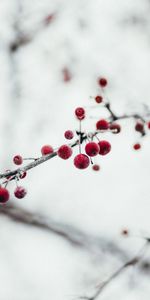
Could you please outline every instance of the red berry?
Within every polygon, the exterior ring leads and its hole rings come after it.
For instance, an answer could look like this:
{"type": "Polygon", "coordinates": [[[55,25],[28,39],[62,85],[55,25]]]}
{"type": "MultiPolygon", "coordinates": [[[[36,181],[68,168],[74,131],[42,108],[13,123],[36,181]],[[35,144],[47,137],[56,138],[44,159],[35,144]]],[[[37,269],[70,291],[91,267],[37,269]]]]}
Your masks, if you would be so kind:
{"type": "Polygon", "coordinates": [[[144,124],[140,122],[137,122],[135,126],[135,130],[141,133],[143,133],[144,129],[144,124]]]}
{"type": "Polygon", "coordinates": [[[137,143],[133,145],[134,150],[139,150],[141,147],[142,146],[138,143],[137,143]]]}
{"type": "Polygon", "coordinates": [[[116,134],[120,132],[121,130],[121,126],[120,125],[116,123],[111,123],[113,124],[110,124],[109,128],[112,132],[112,133],[116,134]]]}
{"type": "Polygon", "coordinates": [[[147,124],[148,128],[149,130],[150,128],[150,120],[147,124]]]}
{"type": "Polygon", "coordinates": [[[80,107],[78,107],[77,109],[76,107],[75,113],[76,117],[80,120],[83,120],[85,117],[85,112],[84,108],[80,107]]]}
{"type": "Polygon", "coordinates": [[[24,172],[22,172],[19,176],[20,179],[22,179],[26,177],[27,173],[25,170],[24,172]]]}
{"type": "Polygon", "coordinates": [[[93,170],[95,171],[99,171],[100,170],[100,166],[98,164],[94,164],[92,167],[93,170]]]}
{"type": "Polygon", "coordinates": [[[107,130],[109,127],[109,123],[104,119],[99,120],[96,124],[96,129],[99,130],[107,130]]]}
{"type": "Polygon", "coordinates": [[[59,157],[65,160],[71,157],[72,153],[73,152],[71,147],[67,145],[63,145],[58,149],[57,153],[59,157]]]}
{"type": "Polygon", "coordinates": [[[52,147],[53,146],[48,145],[44,145],[41,149],[41,152],[43,156],[45,155],[52,154],[54,151],[52,147]]]}
{"type": "Polygon", "coordinates": [[[100,78],[98,79],[98,83],[101,87],[105,87],[107,84],[108,83],[106,78],[100,78]]]}
{"type": "Polygon", "coordinates": [[[86,154],[91,157],[95,156],[99,154],[100,148],[98,144],[94,142],[90,142],[86,144],[85,149],[86,154]]]}
{"type": "Polygon", "coordinates": [[[44,20],[45,25],[49,25],[53,20],[55,18],[55,14],[49,14],[49,16],[48,14],[44,20]]]}
{"type": "Polygon", "coordinates": [[[121,232],[122,235],[124,236],[128,236],[129,234],[129,233],[128,229],[123,229],[121,232]]]}
{"type": "Polygon", "coordinates": [[[95,97],[95,101],[98,103],[102,103],[103,99],[103,97],[98,95],[95,97]]]}
{"type": "Polygon", "coordinates": [[[15,197],[19,199],[21,199],[25,197],[27,193],[26,189],[24,187],[20,186],[18,188],[17,186],[14,192],[15,197]]]}
{"type": "Polygon", "coordinates": [[[68,82],[72,79],[72,75],[69,69],[68,68],[64,68],[62,71],[63,75],[63,78],[64,82],[68,82]]]}
{"type": "Polygon", "coordinates": [[[22,156],[18,155],[16,155],[15,157],[14,155],[13,162],[17,165],[21,165],[23,163],[23,159],[22,156]]]}
{"type": "Polygon", "coordinates": [[[98,143],[100,148],[100,150],[99,154],[102,155],[107,155],[111,150],[111,144],[107,141],[103,140],[98,143]]]}
{"type": "Polygon", "coordinates": [[[68,131],[65,131],[64,135],[66,139],[70,140],[74,137],[74,133],[70,130],[66,130],[68,131]]]}
{"type": "Polygon", "coordinates": [[[77,154],[79,155],[75,156],[74,160],[74,164],[76,168],[81,169],[85,169],[89,166],[90,162],[89,157],[87,155],[83,154],[77,154]]]}
{"type": "Polygon", "coordinates": [[[0,203],[2,204],[6,203],[9,199],[9,193],[7,189],[2,187],[0,187],[0,203]]]}

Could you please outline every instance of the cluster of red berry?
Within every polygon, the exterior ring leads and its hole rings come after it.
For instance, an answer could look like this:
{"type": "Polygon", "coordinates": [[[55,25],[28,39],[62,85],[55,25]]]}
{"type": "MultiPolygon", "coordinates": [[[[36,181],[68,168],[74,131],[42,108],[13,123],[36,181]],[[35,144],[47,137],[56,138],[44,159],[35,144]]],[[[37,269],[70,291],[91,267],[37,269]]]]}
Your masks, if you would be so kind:
{"type": "MultiPolygon", "coordinates": [[[[104,107],[109,111],[110,115],[109,120],[101,119],[96,122],[96,127],[94,133],[87,134],[81,130],[81,122],[85,119],[86,115],[86,110],[82,107],[77,107],[75,110],[75,116],[79,123],[79,131],[76,131],[77,137],[78,137],[76,141],[70,145],[66,144],[62,145],[56,150],[50,145],[44,145],[41,150],[42,157],[50,158],[56,155],[62,159],[67,160],[72,156],[73,152],[73,147],[79,145],[79,153],[75,156],[73,161],[74,165],[77,169],[87,169],[91,163],[93,171],[100,171],[100,165],[93,162],[94,157],[99,155],[104,156],[108,154],[111,150],[111,145],[109,141],[99,139],[99,133],[109,131],[113,133],[113,134],[117,134],[121,132],[121,126],[115,121],[122,119],[114,114],[110,108],[110,104],[104,101],[104,89],[107,85],[107,79],[103,78],[98,78],[98,84],[101,88],[101,94],[93,98],[97,104],[103,103],[104,107]],[[85,142],[84,152],[82,151],[81,146],[85,142]]],[[[15,180],[17,185],[14,193],[15,197],[19,199],[24,198],[27,193],[26,189],[22,186],[18,186],[18,181],[26,177],[27,173],[26,171],[28,168],[23,167],[17,169],[14,173],[9,170],[7,170],[3,177],[5,180],[0,186],[0,204],[5,204],[9,200],[10,196],[7,186],[10,181],[15,180]]],[[[141,134],[141,136],[145,136],[146,127],[146,123],[148,128],[150,130],[150,122],[145,123],[145,120],[141,118],[138,121],[136,116],[135,130],[141,134]]],[[[15,155],[13,159],[14,164],[18,165],[18,166],[22,165],[24,160],[28,160],[19,155],[15,155]]],[[[68,140],[72,140],[74,137],[74,131],[68,130],[64,132],[64,137],[68,140]]],[[[137,143],[133,145],[134,150],[138,150],[142,147],[140,143],[137,143]]],[[[42,158],[32,158],[36,162],[40,161],[42,158]]],[[[31,167],[33,167],[37,165],[37,162],[36,164],[31,167]]]]}
{"type": "MultiPolygon", "coordinates": [[[[20,172],[20,174],[14,178],[13,178],[10,176],[6,176],[6,180],[3,182],[3,186],[0,186],[0,204],[4,204],[9,200],[10,196],[10,194],[6,187],[7,187],[8,183],[13,179],[16,179],[16,185],[17,185],[14,191],[14,196],[19,199],[21,199],[25,197],[27,193],[26,189],[24,187],[20,186],[18,186],[17,182],[20,178],[21,179],[25,178],[27,173],[24,171],[25,172],[20,172]]],[[[22,164],[23,163],[23,159],[22,156],[18,155],[15,155],[13,159],[14,164],[18,165],[18,166],[22,164]]],[[[6,170],[6,172],[9,172],[11,170],[6,170]]]]}
{"type": "MultiPolygon", "coordinates": [[[[135,131],[139,132],[143,137],[145,134],[146,127],[144,126],[146,125],[144,120],[142,121],[138,121],[135,125],[135,131]]],[[[141,149],[141,145],[140,143],[136,143],[133,145],[133,149],[136,150],[137,150],[141,149]]],[[[150,122],[147,122],[147,128],[150,129],[150,122]]]]}

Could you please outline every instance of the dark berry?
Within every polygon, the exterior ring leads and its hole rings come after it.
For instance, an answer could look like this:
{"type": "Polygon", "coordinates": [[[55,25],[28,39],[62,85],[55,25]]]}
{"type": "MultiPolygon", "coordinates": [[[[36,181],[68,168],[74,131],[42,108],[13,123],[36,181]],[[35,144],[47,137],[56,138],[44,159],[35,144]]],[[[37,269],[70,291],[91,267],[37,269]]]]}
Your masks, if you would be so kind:
{"type": "Polygon", "coordinates": [[[102,87],[106,87],[107,83],[108,83],[106,78],[99,78],[98,80],[98,84],[102,87]]]}
{"type": "Polygon", "coordinates": [[[85,169],[89,166],[90,162],[89,157],[87,155],[83,154],[77,154],[79,155],[75,156],[74,160],[74,164],[76,168],[81,169],[85,169]]]}
{"type": "Polygon", "coordinates": [[[21,199],[25,197],[27,193],[26,189],[24,187],[20,186],[18,188],[17,186],[14,192],[15,197],[19,199],[21,199]]]}
{"type": "Polygon", "coordinates": [[[100,148],[100,150],[99,154],[102,155],[107,155],[111,150],[111,144],[107,141],[103,140],[98,143],[100,148]]]}
{"type": "Polygon", "coordinates": [[[123,229],[121,232],[122,235],[124,236],[128,236],[129,234],[129,233],[128,229],[123,229]]]}
{"type": "Polygon", "coordinates": [[[98,104],[101,103],[102,103],[103,99],[103,97],[99,95],[98,94],[95,98],[95,100],[98,104]]]}
{"type": "Polygon", "coordinates": [[[55,14],[49,14],[49,16],[48,14],[44,20],[45,25],[49,25],[54,19],[55,18],[55,14]]]}
{"type": "Polygon", "coordinates": [[[121,126],[120,125],[116,123],[111,123],[113,124],[110,124],[109,128],[112,132],[113,133],[115,134],[120,133],[121,129],[121,126]]]}
{"type": "Polygon", "coordinates": [[[65,131],[64,135],[66,139],[70,140],[74,137],[74,133],[70,130],[66,130],[68,131],[65,131]]]}
{"type": "Polygon", "coordinates": [[[24,172],[22,172],[19,176],[20,179],[22,179],[26,177],[27,173],[25,170],[24,172]]]}
{"type": "Polygon", "coordinates": [[[99,171],[100,170],[100,166],[98,164],[94,164],[92,167],[93,170],[95,171],[99,171]]]}
{"type": "Polygon", "coordinates": [[[71,156],[73,152],[71,147],[67,145],[64,145],[60,146],[60,147],[57,152],[58,156],[63,159],[66,160],[71,157],[71,156]]]}
{"type": "Polygon", "coordinates": [[[22,156],[18,155],[17,155],[13,157],[13,162],[17,165],[21,165],[23,163],[23,159],[22,156]]]}
{"type": "Polygon", "coordinates": [[[98,144],[94,142],[90,142],[86,144],[85,149],[86,154],[91,157],[95,156],[99,154],[100,148],[98,144]]]}
{"type": "Polygon", "coordinates": [[[99,130],[107,130],[109,127],[109,123],[104,119],[99,120],[96,124],[96,129],[99,130]]]}
{"type": "Polygon", "coordinates": [[[72,79],[72,75],[69,69],[68,68],[64,68],[62,71],[63,75],[63,80],[64,82],[68,82],[72,79]]]}
{"type": "Polygon", "coordinates": [[[45,155],[52,154],[54,151],[52,146],[48,145],[44,145],[41,149],[41,152],[43,156],[45,155]]]}
{"type": "Polygon", "coordinates": [[[137,122],[135,126],[135,130],[141,133],[143,133],[144,129],[144,124],[140,122],[137,122]]]}
{"type": "Polygon", "coordinates": [[[9,193],[7,189],[2,187],[0,187],[0,203],[2,204],[6,203],[9,199],[9,193]]]}
{"type": "Polygon", "coordinates": [[[133,145],[134,150],[138,150],[141,149],[141,145],[138,143],[137,143],[133,145]]]}
{"type": "Polygon", "coordinates": [[[84,108],[80,107],[78,107],[77,109],[76,107],[75,113],[76,117],[80,120],[83,120],[85,117],[85,112],[84,108]]]}

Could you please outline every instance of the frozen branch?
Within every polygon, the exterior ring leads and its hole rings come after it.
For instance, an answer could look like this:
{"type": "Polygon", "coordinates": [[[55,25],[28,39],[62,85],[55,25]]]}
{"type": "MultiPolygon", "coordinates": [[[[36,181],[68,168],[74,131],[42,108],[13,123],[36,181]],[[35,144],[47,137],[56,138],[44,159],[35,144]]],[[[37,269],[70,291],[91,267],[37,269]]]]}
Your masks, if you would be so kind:
{"type": "MultiPolygon", "coordinates": [[[[56,151],[51,154],[49,154],[33,160],[33,161],[29,163],[25,166],[21,167],[11,171],[8,171],[2,174],[0,174],[0,179],[7,178],[10,176],[11,176],[10,181],[14,180],[22,173],[32,169],[45,162],[57,156],[57,151],[56,151]]],[[[108,103],[106,104],[105,105],[106,109],[109,111],[111,119],[111,122],[118,120],[130,118],[136,119],[140,119],[141,121],[145,122],[145,116],[144,116],[137,114],[125,115],[117,116],[112,110],[109,103],[108,103]]],[[[97,136],[98,134],[102,132],[103,131],[96,131],[92,133],[89,134],[89,135],[83,132],[79,131],[76,132],[79,137],[76,141],[69,145],[70,146],[73,148],[74,147],[78,145],[83,143],[83,142],[91,137],[97,136]]],[[[149,111],[146,115],[146,118],[149,114],[150,115],[149,111]]],[[[146,135],[145,134],[145,132],[143,132],[142,136],[146,135]]]]}

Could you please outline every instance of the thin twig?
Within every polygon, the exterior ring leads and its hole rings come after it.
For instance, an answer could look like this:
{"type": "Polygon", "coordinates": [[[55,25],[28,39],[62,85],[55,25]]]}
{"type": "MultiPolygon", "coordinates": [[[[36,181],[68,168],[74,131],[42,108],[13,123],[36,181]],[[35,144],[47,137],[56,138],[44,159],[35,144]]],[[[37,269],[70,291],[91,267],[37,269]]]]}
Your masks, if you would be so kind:
{"type": "MultiPolygon", "coordinates": [[[[27,171],[43,163],[52,158],[57,156],[57,151],[56,151],[51,154],[46,155],[39,158],[30,163],[25,166],[21,167],[11,171],[8,171],[2,174],[0,174],[0,179],[5,178],[6,178],[9,176],[11,176],[12,177],[10,181],[14,180],[16,177],[18,175],[23,172],[27,171]]],[[[126,115],[118,116],[115,114],[113,112],[111,108],[109,103],[108,102],[105,106],[106,108],[109,112],[113,121],[130,118],[139,119],[145,122],[145,118],[138,114],[126,115]]],[[[79,135],[79,139],[74,142],[71,144],[70,145],[72,148],[78,145],[81,147],[82,142],[88,139],[88,134],[87,134],[83,132],[78,132],[77,130],[77,135],[79,135]]],[[[102,131],[96,131],[92,133],[92,135],[93,137],[100,133],[102,131]]]]}
{"type": "Polygon", "coordinates": [[[131,259],[129,260],[125,263],[116,271],[106,280],[98,285],[97,291],[95,292],[93,296],[87,297],[89,296],[82,296],[78,298],[88,300],[93,300],[97,299],[108,285],[112,283],[125,269],[131,266],[134,266],[139,263],[145,253],[146,250],[148,245],[149,245],[149,240],[147,239],[144,245],[140,250],[137,255],[136,255],[131,259]]]}

